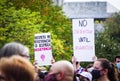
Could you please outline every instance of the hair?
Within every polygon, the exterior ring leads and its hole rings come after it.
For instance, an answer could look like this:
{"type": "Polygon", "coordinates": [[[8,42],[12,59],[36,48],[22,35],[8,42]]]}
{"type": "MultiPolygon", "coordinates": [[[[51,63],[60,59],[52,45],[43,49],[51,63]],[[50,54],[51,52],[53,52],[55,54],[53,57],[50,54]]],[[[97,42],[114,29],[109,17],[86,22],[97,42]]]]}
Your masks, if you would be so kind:
{"type": "Polygon", "coordinates": [[[117,58],[120,58],[120,56],[115,56],[115,60],[114,58],[115,62],[117,58]]]}
{"type": "Polygon", "coordinates": [[[88,64],[85,69],[85,71],[89,71],[86,69],[91,68],[93,67],[93,64],[88,64]]]}
{"type": "Polygon", "coordinates": [[[64,79],[65,78],[70,80],[69,81],[73,80],[74,72],[74,68],[72,64],[73,63],[68,62],[70,61],[64,60],[60,60],[62,61],[58,61],[53,64],[51,68],[55,67],[56,69],[54,70],[59,71],[64,71],[65,75],[64,79]]]}
{"type": "Polygon", "coordinates": [[[44,79],[44,78],[46,74],[42,72],[39,70],[38,69],[38,74],[39,78],[44,79]]]}
{"type": "Polygon", "coordinates": [[[28,47],[27,47],[20,43],[16,42],[11,42],[6,44],[1,48],[0,53],[0,58],[5,57],[9,57],[13,55],[27,56],[29,55],[29,51],[28,47]]]}
{"type": "Polygon", "coordinates": [[[89,68],[93,67],[93,64],[88,64],[86,67],[86,69],[89,68]]]}
{"type": "Polygon", "coordinates": [[[0,59],[0,72],[3,74],[0,74],[5,76],[5,81],[35,81],[35,76],[34,78],[35,72],[34,67],[29,61],[22,57],[17,55],[16,57],[16,55],[9,58],[5,57],[4,57],[0,59]]]}
{"type": "Polygon", "coordinates": [[[114,64],[112,63],[108,60],[104,58],[101,58],[96,61],[98,61],[102,62],[101,63],[102,68],[104,69],[108,69],[108,74],[107,75],[110,81],[120,81],[118,79],[118,75],[117,70],[114,64]]]}

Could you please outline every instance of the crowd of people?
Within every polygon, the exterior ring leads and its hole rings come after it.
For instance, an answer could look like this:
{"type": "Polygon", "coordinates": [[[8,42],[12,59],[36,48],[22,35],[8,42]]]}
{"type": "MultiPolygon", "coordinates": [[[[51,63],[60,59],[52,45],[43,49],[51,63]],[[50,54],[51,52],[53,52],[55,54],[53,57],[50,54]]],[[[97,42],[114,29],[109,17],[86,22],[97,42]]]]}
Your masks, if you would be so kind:
{"type": "Polygon", "coordinates": [[[30,59],[29,52],[29,48],[22,44],[17,42],[12,42],[5,44],[0,50],[0,81],[120,81],[120,56],[116,56],[115,58],[115,62],[113,63],[109,61],[109,60],[105,58],[101,58],[95,59],[93,64],[90,64],[85,68],[80,65],[80,62],[76,61],[75,57],[72,57],[72,62],[70,62],[66,60],[55,61],[51,61],[52,63],[53,64],[49,67],[50,69],[48,70],[44,67],[41,68],[37,66],[34,65],[36,64],[32,64],[29,59],[30,59]]]}

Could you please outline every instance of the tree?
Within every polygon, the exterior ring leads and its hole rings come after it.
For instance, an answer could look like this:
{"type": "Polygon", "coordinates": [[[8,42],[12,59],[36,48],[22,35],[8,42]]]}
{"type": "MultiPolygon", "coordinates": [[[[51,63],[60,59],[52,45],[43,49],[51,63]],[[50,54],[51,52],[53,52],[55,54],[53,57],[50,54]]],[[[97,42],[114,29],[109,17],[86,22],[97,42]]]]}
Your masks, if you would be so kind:
{"type": "Polygon", "coordinates": [[[31,45],[32,47],[34,42],[33,38],[34,40],[34,35],[35,33],[39,33],[40,32],[39,29],[40,24],[41,26],[42,21],[39,15],[39,12],[32,12],[32,11],[28,9],[22,8],[18,10],[14,9],[16,8],[12,6],[12,3],[8,3],[4,0],[0,1],[0,43],[1,41],[0,46],[1,48],[5,43],[13,41],[17,41],[22,43],[26,45],[30,48],[30,49],[33,54],[32,50],[33,52],[33,46],[31,49],[31,45]]]}
{"type": "Polygon", "coordinates": [[[39,33],[43,33],[50,32],[52,37],[52,43],[53,53],[54,57],[58,60],[61,59],[65,59],[70,60],[72,52],[72,31],[71,22],[68,18],[64,16],[62,10],[61,12],[61,8],[52,4],[52,1],[48,0],[7,0],[4,7],[2,5],[3,9],[7,9],[7,13],[6,11],[2,11],[3,14],[7,14],[8,15],[3,15],[1,16],[1,20],[4,19],[3,21],[5,21],[5,27],[1,27],[4,31],[4,35],[2,35],[4,39],[3,40],[4,43],[15,40],[19,41],[23,43],[31,48],[31,50],[33,50],[34,40],[34,34],[39,33]],[[13,5],[12,7],[4,8],[7,4],[8,5],[7,3],[10,3],[10,5],[12,1],[13,5]],[[7,40],[5,39],[12,37],[11,39],[7,40]],[[5,19],[3,18],[6,17],[5,19]],[[19,37],[18,35],[19,33],[19,37]],[[6,29],[8,30],[5,30],[6,29]]]}
{"type": "Polygon", "coordinates": [[[106,20],[104,24],[105,24],[104,27],[104,32],[100,32],[98,36],[97,38],[96,36],[96,53],[98,57],[103,57],[107,58],[111,61],[114,61],[114,58],[115,56],[120,54],[120,48],[119,50],[120,46],[120,20],[119,22],[120,18],[120,15],[118,14],[114,14],[113,16],[107,19],[106,20]]]}

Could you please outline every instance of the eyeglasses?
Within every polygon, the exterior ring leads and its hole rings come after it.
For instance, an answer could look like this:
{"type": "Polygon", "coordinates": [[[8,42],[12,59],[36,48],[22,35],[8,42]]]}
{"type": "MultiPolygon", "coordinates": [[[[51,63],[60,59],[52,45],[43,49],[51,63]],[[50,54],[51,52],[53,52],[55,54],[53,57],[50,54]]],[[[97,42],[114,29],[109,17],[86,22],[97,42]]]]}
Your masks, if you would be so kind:
{"type": "Polygon", "coordinates": [[[28,55],[21,55],[21,56],[26,58],[29,59],[30,59],[30,56],[28,55]]]}

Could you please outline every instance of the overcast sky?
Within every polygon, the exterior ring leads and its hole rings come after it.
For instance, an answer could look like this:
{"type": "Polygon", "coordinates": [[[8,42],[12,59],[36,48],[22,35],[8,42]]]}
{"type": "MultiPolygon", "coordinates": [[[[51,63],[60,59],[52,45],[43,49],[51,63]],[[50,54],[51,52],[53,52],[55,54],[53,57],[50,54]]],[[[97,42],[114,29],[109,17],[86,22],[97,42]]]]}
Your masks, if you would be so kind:
{"type": "Polygon", "coordinates": [[[66,2],[79,2],[80,1],[80,2],[93,1],[107,1],[108,2],[120,10],[120,0],[64,0],[66,2]]]}

